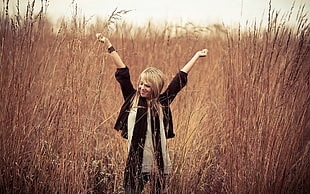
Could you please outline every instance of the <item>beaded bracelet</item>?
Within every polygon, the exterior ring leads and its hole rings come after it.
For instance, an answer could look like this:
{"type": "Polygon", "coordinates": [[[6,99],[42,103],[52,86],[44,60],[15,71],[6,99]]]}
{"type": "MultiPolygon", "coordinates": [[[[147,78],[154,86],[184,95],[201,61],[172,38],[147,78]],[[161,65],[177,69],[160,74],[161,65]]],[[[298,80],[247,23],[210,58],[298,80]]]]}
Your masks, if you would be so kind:
{"type": "Polygon", "coordinates": [[[115,49],[112,45],[111,47],[108,48],[108,52],[111,53],[116,50],[115,49]]]}

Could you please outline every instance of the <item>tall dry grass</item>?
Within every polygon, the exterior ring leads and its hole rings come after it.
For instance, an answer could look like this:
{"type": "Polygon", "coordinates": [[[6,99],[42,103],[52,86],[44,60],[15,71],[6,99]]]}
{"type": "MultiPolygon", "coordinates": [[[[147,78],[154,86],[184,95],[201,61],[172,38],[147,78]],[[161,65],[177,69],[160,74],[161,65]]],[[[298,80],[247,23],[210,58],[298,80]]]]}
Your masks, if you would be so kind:
{"type": "Polygon", "coordinates": [[[301,7],[296,19],[289,14],[281,16],[270,8],[267,27],[254,23],[248,26],[230,27],[219,25],[200,27],[191,25],[157,27],[150,22],[143,30],[125,23],[118,22],[112,30],[107,28],[112,22],[98,20],[96,24],[88,24],[86,20],[75,12],[71,19],[63,20],[59,29],[55,32],[54,28],[47,20],[43,12],[34,13],[33,5],[29,3],[26,15],[11,16],[6,8],[1,17],[1,54],[1,84],[0,105],[1,131],[0,164],[1,172],[0,187],[1,193],[122,193],[123,171],[126,158],[126,141],[112,128],[122,102],[119,87],[114,79],[114,66],[101,45],[96,42],[94,34],[100,31],[106,32],[131,71],[133,81],[137,80],[138,75],[145,67],[155,66],[163,70],[169,80],[190,59],[196,50],[207,47],[209,51],[208,57],[200,60],[189,74],[189,82],[172,104],[176,136],[169,144],[174,169],[169,187],[169,193],[306,193],[309,189],[309,74],[309,22],[301,7]],[[295,26],[289,26],[288,21],[297,19],[295,26]]]}
{"type": "Polygon", "coordinates": [[[297,27],[293,29],[286,26],[288,15],[280,20],[279,12],[269,10],[269,19],[267,29],[258,28],[254,23],[254,30],[249,29],[243,33],[238,32],[228,33],[227,40],[228,48],[227,52],[228,64],[224,70],[225,74],[225,84],[227,89],[226,102],[228,110],[226,114],[229,119],[225,124],[229,129],[226,134],[226,144],[224,154],[227,158],[229,164],[227,169],[230,175],[229,182],[234,193],[244,193],[248,191],[267,193],[301,193],[309,191],[309,182],[305,180],[309,178],[309,154],[309,78],[310,73],[309,42],[309,24],[301,6],[297,19],[297,27]],[[233,185],[243,185],[246,187],[233,187],[233,185]]]}

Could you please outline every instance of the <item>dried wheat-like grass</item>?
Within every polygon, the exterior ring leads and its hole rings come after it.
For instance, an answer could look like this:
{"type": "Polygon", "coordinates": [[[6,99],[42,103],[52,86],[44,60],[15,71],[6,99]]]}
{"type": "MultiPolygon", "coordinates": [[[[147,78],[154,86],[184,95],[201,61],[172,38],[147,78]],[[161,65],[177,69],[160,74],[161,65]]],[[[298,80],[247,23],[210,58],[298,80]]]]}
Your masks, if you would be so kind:
{"type": "MultiPolygon", "coordinates": [[[[131,24],[99,21],[94,25],[79,17],[75,6],[75,13],[69,21],[64,20],[57,34],[52,32],[52,27],[44,17],[44,12],[34,13],[33,4],[29,3],[26,17],[19,16],[10,16],[7,7],[1,17],[0,86],[1,154],[0,165],[1,171],[0,190],[6,193],[24,192],[29,193],[121,193],[124,165],[126,157],[126,142],[112,128],[122,102],[118,85],[113,81],[114,67],[111,60],[104,54],[103,47],[95,42],[94,33],[107,31],[107,25],[115,24],[114,33],[110,38],[125,62],[130,67],[133,83],[144,68],[148,66],[158,67],[166,73],[168,80],[182,67],[196,50],[207,47],[210,51],[207,58],[199,61],[189,75],[189,82],[172,104],[176,136],[169,144],[174,169],[169,186],[169,193],[255,193],[276,192],[283,193],[306,192],[309,188],[309,121],[309,24],[301,6],[295,28],[286,24],[292,14],[281,17],[276,11],[269,10],[269,23],[267,28],[256,24],[235,29],[219,25],[204,27],[194,26],[190,23],[185,26],[166,26],[158,28],[150,22],[146,28],[134,28],[131,24]]],[[[125,12],[115,10],[108,21],[116,21],[125,12]]],[[[148,186],[144,192],[150,191],[148,186]]]]}

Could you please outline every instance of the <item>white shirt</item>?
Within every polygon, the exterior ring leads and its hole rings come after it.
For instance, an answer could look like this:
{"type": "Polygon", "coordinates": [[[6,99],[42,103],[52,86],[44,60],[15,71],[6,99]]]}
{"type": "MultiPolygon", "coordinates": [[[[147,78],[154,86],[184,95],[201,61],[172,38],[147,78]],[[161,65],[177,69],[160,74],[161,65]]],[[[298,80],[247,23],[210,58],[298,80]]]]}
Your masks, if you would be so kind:
{"type": "MultiPolygon", "coordinates": [[[[151,116],[150,109],[148,109],[147,114],[147,126],[146,137],[143,154],[142,171],[143,172],[151,172],[156,163],[156,161],[154,157],[154,151],[152,138],[151,125],[151,116]]],[[[165,174],[169,174],[171,172],[172,168],[171,161],[169,155],[166,138],[164,130],[164,125],[163,120],[164,119],[160,118],[160,128],[161,142],[162,152],[164,164],[164,172],[165,174]]],[[[136,119],[137,112],[137,108],[135,108],[129,113],[128,120],[128,151],[129,151],[133,134],[134,127],[136,119]]]]}

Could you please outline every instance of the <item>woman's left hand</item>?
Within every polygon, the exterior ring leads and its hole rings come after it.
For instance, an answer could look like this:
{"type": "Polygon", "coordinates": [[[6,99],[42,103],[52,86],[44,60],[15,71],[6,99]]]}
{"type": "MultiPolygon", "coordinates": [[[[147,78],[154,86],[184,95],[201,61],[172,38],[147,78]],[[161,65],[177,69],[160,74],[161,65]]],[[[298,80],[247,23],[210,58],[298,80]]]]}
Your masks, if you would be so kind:
{"type": "Polygon", "coordinates": [[[208,50],[207,49],[203,49],[199,51],[198,50],[196,54],[200,57],[206,57],[206,56],[208,52],[208,50]]]}

